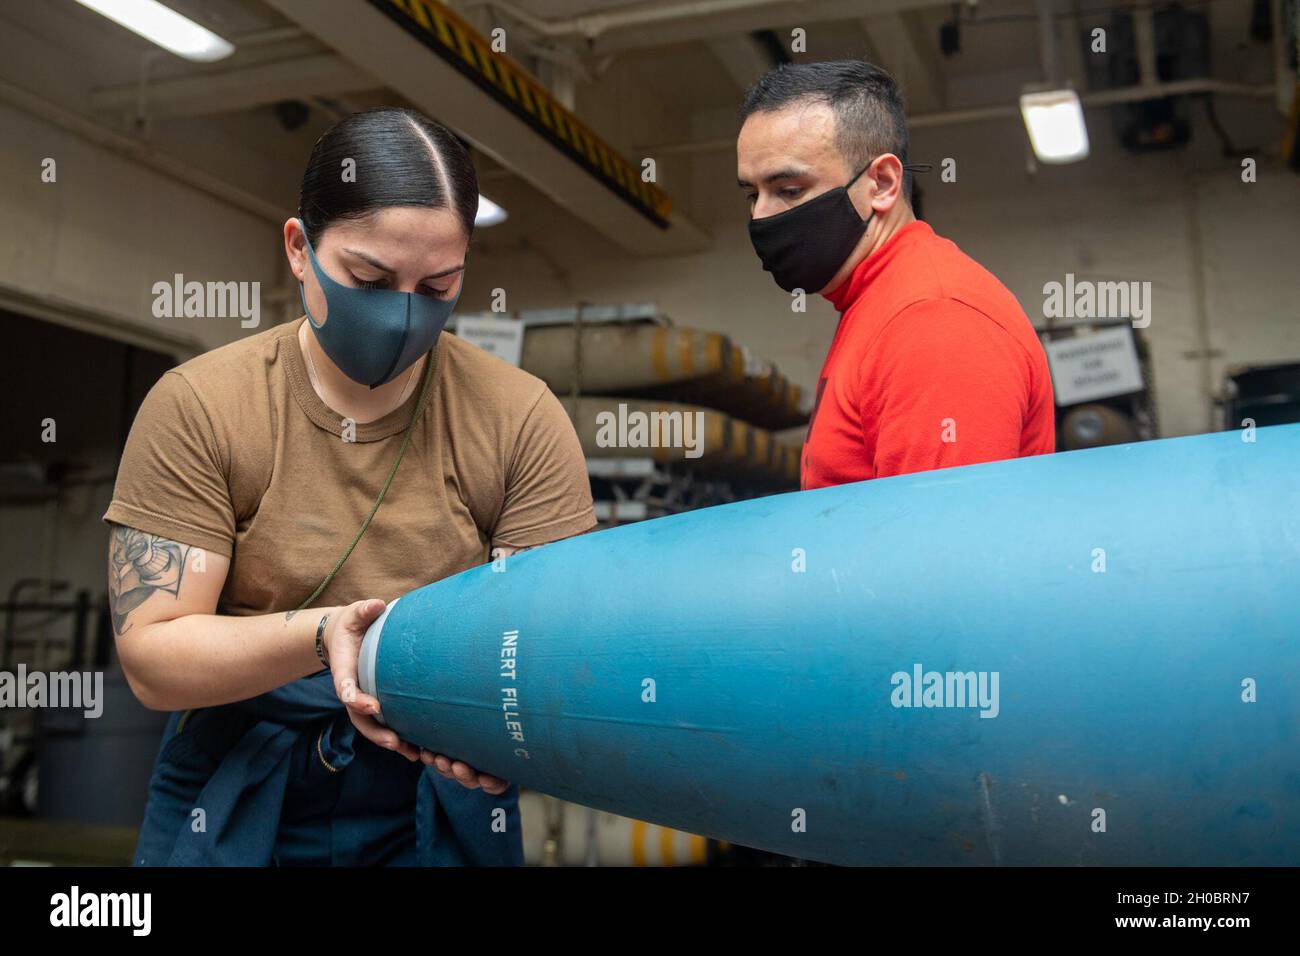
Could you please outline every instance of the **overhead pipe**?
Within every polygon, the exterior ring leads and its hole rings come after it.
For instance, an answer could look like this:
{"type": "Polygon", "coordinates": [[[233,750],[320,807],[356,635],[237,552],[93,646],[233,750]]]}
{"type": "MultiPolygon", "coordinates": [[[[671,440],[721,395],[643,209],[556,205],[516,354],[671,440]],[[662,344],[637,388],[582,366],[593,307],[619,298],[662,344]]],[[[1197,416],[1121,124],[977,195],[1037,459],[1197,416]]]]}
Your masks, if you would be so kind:
{"type": "Polygon", "coordinates": [[[755,7],[782,4],[788,5],[799,0],[709,0],[610,13],[587,14],[561,20],[551,20],[539,17],[513,3],[492,1],[491,6],[506,13],[513,19],[540,35],[552,38],[579,36],[589,40],[594,40],[608,31],[657,23],[711,16],[736,11],[752,11],[755,7]]]}
{"type": "Polygon", "coordinates": [[[1141,7],[1134,10],[1133,16],[1136,47],[1138,56],[1140,84],[1151,85],[1159,82],[1157,67],[1157,54],[1154,23],[1154,10],[1149,7],[1141,7]]]}
{"type": "Polygon", "coordinates": [[[1047,88],[1056,89],[1062,87],[1062,77],[1060,49],[1056,18],[1056,0],[1036,0],[1036,7],[1038,14],[1038,27],[1040,58],[1043,75],[1043,81],[1047,88]]]}

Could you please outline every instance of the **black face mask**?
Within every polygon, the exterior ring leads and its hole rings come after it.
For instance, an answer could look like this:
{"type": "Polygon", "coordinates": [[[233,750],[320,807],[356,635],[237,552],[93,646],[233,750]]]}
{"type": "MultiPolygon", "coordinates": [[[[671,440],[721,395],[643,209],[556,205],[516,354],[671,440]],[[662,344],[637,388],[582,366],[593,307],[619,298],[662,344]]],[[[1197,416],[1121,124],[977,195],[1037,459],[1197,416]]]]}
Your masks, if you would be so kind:
{"type": "MultiPolygon", "coordinates": [[[[836,187],[781,213],[749,221],[748,227],[751,240],[765,270],[771,273],[778,286],[789,293],[799,289],[809,293],[819,292],[829,283],[850,255],[867,230],[873,211],[864,219],[860,217],[847,192],[868,168],[869,163],[845,185],[836,187]]],[[[903,169],[929,169],[928,164],[904,164],[903,169]]]]}

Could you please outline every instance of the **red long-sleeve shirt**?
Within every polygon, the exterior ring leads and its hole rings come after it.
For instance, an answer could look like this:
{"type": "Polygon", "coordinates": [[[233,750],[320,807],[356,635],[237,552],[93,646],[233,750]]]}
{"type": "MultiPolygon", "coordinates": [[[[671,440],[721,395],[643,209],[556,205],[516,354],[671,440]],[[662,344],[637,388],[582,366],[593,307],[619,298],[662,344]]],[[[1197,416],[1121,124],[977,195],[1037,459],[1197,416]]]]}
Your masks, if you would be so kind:
{"type": "Polygon", "coordinates": [[[900,229],[885,245],[862,261],[842,285],[826,296],[842,315],[819,379],[816,403],[803,448],[801,487],[809,489],[907,473],[1048,453],[1055,448],[1053,395],[1049,368],[1040,342],[1017,300],[997,279],[948,240],[936,236],[928,224],[917,220],[900,229]]]}

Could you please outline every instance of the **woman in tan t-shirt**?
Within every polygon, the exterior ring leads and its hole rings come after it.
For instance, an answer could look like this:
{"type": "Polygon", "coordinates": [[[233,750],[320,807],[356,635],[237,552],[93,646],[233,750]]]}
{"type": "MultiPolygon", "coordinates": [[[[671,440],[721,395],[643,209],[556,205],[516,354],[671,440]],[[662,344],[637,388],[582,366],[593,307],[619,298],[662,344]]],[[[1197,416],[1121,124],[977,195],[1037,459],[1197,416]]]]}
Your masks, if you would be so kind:
{"type": "Polygon", "coordinates": [[[587,531],[594,525],[585,466],[575,433],[558,401],[539,380],[441,331],[459,295],[478,199],[475,171],[463,146],[444,128],[409,110],[383,109],[352,115],[316,143],[303,179],[298,216],[284,224],[285,253],[302,290],[305,317],[204,354],[166,373],[146,397],[127,441],[111,505],[110,594],[119,658],[133,690],[146,707],[173,712],[157,759],[136,864],[497,864],[522,862],[516,788],[455,760],[423,751],[375,721],[379,702],[358,690],[356,665],[361,638],[389,601],[407,591],[518,550],[587,531]]]}

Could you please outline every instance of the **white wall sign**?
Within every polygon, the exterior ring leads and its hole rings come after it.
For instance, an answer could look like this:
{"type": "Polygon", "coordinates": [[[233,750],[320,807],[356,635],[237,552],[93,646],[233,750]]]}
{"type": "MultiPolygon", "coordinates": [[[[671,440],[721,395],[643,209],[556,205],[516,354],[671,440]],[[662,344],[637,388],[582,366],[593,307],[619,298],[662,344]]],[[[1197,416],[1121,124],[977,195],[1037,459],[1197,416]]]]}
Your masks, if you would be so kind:
{"type": "Polygon", "coordinates": [[[1047,342],[1045,348],[1052,374],[1056,405],[1065,406],[1140,391],[1144,386],[1131,328],[1124,326],[1047,342]]]}
{"type": "Polygon", "coordinates": [[[480,316],[459,316],[456,320],[456,334],[467,341],[513,365],[520,366],[524,324],[518,320],[480,316]]]}

